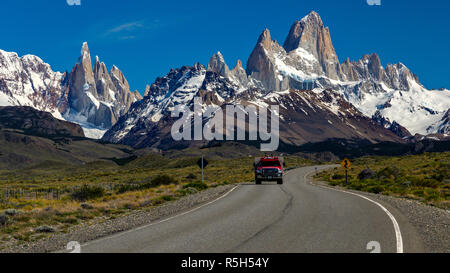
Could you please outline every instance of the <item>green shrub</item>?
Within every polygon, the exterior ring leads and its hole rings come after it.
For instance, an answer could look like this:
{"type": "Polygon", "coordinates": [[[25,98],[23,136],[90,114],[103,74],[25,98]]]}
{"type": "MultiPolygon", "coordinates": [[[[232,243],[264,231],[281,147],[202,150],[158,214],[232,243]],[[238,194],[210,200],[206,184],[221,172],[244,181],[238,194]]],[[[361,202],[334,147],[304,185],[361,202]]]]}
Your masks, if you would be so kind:
{"type": "Polygon", "coordinates": [[[420,189],[412,191],[412,195],[413,194],[420,197],[424,197],[424,191],[423,189],[420,189]]]}
{"type": "Polygon", "coordinates": [[[94,186],[83,185],[81,188],[75,191],[71,194],[71,198],[74,200],[81,201],[81,202],[85,201],[102,197],[105,195],[105,191],[102,187],[94,186]]]}
{"type": "Polygon", "coordinates": [[[74,217],[71,217],[67,218],[63,218],[59,220],[59,222],[69,224],[78,224],[78,219],[74,217]]]}
{"type": "Polygon", "coordinates": [[[386,167],[377,172],[377,177],[380,179],[386,179],[386,178],[390,180],[392,179],[396,179],[398,177],[399,173],[399,172],[398,168],[389,166],[390,167],[386,167]]]}
{"type": "Polygon", "coordinates": [[[331,177],[333,180],[337,180],[345,178],[345,175],[339,174],[335,174],[331,177]]]}
{"type": "Polygon", "coordinates": [[[444,179],[448,178],[448,173],[447,173],[443,170],[438,170],[433,174],[432,174],[431,178],[436,180],[443,183],[444,179]]]}
{"type": "Polygon", "coordinates": [[[357,176],[359,180],[364,180],[373,178],[375,175],[373,171],[368,168],[365,169],[363,169],[357,176]]]}
{"type": "Polygon", "coordinates": [[[115,188],[116,192],[119,194],[131,191],[138,191],[147,189],[155,187],[156,186],[152,183],[144,183],[140,184],[126,184],[120,185],[115,188]]]}
{"type": "Polygon", "coordinates": [[[357,190],[361,190],[363,187],[363,185],[359,183],[352,183],[349,187],[350,189],[357,190]]]}
{"type": "Polygon", "coordinates": [[[197,176],[191,173],[185,177],[187,178],[185,179],[193,180],[191,179],[196,179],[197,177],[197,176]]]}
{"type": "Polygon", "coordinates": [[[342,183],[335,181],[333,181],[328,183],[332,186],[337,186],[341,184],[342,183]]]}
{"type": "Polygon", "coordinates": [[[183,187],[183,189],[192,188],[194,188],[200,191],[203,190],[207,189],[208,187],[205,183],[197,182],[190,182],[192,183],[185,184],[183,187]]]}
{"type": "Polygon", "coordinates": [[[176,191],[177,196],[185,196],[189,193],[185,190],[187,189],[180,189],[176,191]]]}
{"type": "Polygon", "coordinates": [[[133,191],[135,187],[136,186],[125,184],[123,185],[119,185],[115,187],[115,189],[116,193],[121,194],[129,191],[133,191]]]}
{"type": "Polygon", "coordinates": [[[172,177],[168,175],[158,175],[158,176],[153,179],[152,178],[151,184],[155,186],[163,185],[176,184],[177,184],[177,181],[172,177]]]}
{"type": "Polygon", "coordinates": [[[161,196],[160,198],[165,201],[170,201],[175,199],[171,196],[169,195],[163,195],[165,196],[161,196]]]}
{"type": "Polygon", "coordinates": [[[161,185],[165,185],[174,184],[178,183],[178,181],[171,177],[167,175],[160,175],[151,180],[151,182],[138,184],[126,184],[120,185],[115,188],[116,193],[120,194],[123,193],[133,191],[139,191],[148,189],[160,186],[161,185]]]}
{"type": "Polygon", "coordinates": [[[372,193],[378,194],[384,191],[384,188],[378,185],[376,186],[371,186],[366,188],[366,191],[372,193]]]}
{"type": "Polygon", "coordinates": [[[421,179],[417,178],[418,179],[413,179],[412,184],[417,187],[423,187],[436,188],[439,186],[439,182],[437,180],[430,178],[425,179],[421,179]]]}
{"type": "Polygon", "coordinates": [[[436,201],[441,199],[440,191],[439,193],[437,190],[431,189],[426,189],[425,191],[426,195],[425,200],[428,201],[436,201]]]}

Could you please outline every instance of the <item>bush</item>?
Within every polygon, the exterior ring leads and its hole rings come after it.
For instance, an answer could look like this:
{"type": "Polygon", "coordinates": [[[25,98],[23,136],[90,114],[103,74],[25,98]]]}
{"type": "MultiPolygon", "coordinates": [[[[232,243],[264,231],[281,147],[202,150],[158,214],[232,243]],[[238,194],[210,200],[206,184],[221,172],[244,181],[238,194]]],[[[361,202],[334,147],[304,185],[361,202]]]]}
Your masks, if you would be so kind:
{"type": "Polygon", "coordinates": [[[71,198],[74,200],[81,201],[81,202],[85,201],[102,197],[105,195],[105,190],[102,188],[97,186],[93,186],[83,185],[81,188],[75,191],[71,194],[71,198]]]}
{"type": "Polygon", "coordinates": [[[116,193],[121,194],[126,192],[135,190],[135,186],[133,185],[123,184],[125,185],[119,185],[115,187],[115,189],[116,193]]]}
{"type": "Polygon", "coordinates": [[[339,174],[335,174],[331,177],[333,180],[337,180],[345,178],[345,175],[339,174]]]}
{"type": "Polygon", "coordinates": [[[165,185],[174,184],[178,183],[178,181],[171,177],[167,175],[160,175],[156,177],[150,182],[138,184],[125,184],[117,186],[116,185],[115,192],[119,194],[132,191],[139,191],[157,187],[161,185],[165,185]]]}
{"type": "Polygon", "coordinates": [[[183,189],[192,188],[194,188],[199,191],[207,189],[208,187],[205,183],[197,182],[190,182],[192,183],[185,184],[183,187],[183,189]]]}
{"type": "Polygon", "coordinates": [[[72,216],[73,217],[64,218],[60,219],[59,222],[69,224],[78,224],[79,222],[77,218],[72,216]]]}
{"type": "Polygon", "coordinates": [[[412,191],[412,195],[413,194],[420,197],[424,197],[424,190],[420,189],[412,191]]]}
{"type": "Polygon", "coordinates": [[[398,168],[394,167],[387,167],[377,172],[377,177],[380,179],[386,178],[390,179],[392,178],[396,179],[398,177],[399,173],[399,172],[398,168]]]}
{"type": "Polygon", "coordinates": [[[352,183],[349,187],[350,189],[357,190],[361,190],[363,187],[363,185],[359,183],[352,183]]]}
{"type": "Polygon", "coordinates": [[[361,171],[358,175],[358,179],[361,180],[370,179],[374,177],[375,175],[373,171],[369,169],[365,169],[361,171]]]}
{"type": "Polygon", "coordinates": [[[151,182],[152,185],[155,186],[163,185],[176,184],[177,182],[175,179],[170,176],[166,175],[158,175],[158,176],[154,178],[151,182]]]}
{"type": "Polygon", "coordinates": [[[197,178],[196,175],[195,175],[191,173],[185,177],[187,178],[185,179],[193,180],[191,179],[196,179],[197,178]]]}
{"type": "Polygon", "coordinates": [[[328,183],[332,186],[337,186],[341,184],[338,182],[333,181],[333,182],[328,183]]]}
{"type": "Polygon", "coordinates": [[[439,182],[443,182],[444,180],[447,176],[447,174],[442,171],[443,172],[438,172],[432,175],[431,178],[434,179],[439,182]]]}
{"type": "Polygon", "coordinates": [[[417,187],[425,187],[436,188],[439,186],[440,182],[434,179],[424,179],[416,178],[418,179],[413,179],[412,184],[417,187]]]}
{"type": "Polygon", "coordinates": [[[379,186],[371,186],[367,188],[366,191],[372,193],[378,194],[384,191],[383,187],[379,186]]]}
{"type": "Polygon", "coordinates": [[[436,201],[441,199],[440,191],[439,193],[437,190],[432,189],[428,189],[425,191],[426,195],[425,200],[428,201],[436,201]]]}
{"type": "Polygon", "coordinates": [[[156,186],[151,183],[141,183],[143,184],[138,184],[132,185],[134,184],[128,184],[120,185],[115,188],[116,192],[119,194],[131,191],[138,191],[148,189],[156,186]]]}
{"type": "Polygon", "coordinates": [[[175,199],[171,196],[169,195],[165,195],[160,197],[163,201],[171,201],[175,199]]]}

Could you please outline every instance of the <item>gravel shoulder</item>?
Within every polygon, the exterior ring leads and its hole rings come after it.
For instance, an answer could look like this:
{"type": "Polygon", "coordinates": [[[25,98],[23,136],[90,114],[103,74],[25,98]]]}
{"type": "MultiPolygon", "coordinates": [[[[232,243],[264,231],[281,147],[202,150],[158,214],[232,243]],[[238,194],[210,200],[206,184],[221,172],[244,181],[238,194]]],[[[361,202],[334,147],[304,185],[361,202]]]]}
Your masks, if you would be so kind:
{"type": "Polygon", "coordinates": [[[180,199],[166,203],[160,206],[134,211],[118,217],[114,219],[106,219],[101,217],[92,224],[83,224],[72,227],[67,233],[55,233],[48,237],[38,241],[20,245],[10,245],[0,251],[2,253],[46,253],[64,250],[69,242],[75,241],[81,244],[110,235],[136,228],[184,212],[211,201],[221,196],[237,185],[226,185],[208,189],[185,197],[180,199]]]}
{"type": "Polygon", "coordinates": [[[402,230],[402,234],[414,233],[420,238],[421,242],[404,242],[405,246],[405,252],[408,252],[408,245],[415,249],[420,249],[424,251],[414,251],[414,252],[437,253],[450,253],[450,212],[446,210],[426,205],[415,200],[401,198],[378,194],[369,193],[346,189],[338,186],[333,187],[322,181],[315,181],[310,177],[313,184],[352,192],[366,196],[388,208],[394,215],[400,223],[399,224],[402,229],[402,222],[407,221],[413,228],[413,230],[406,228],[402,230]]]}

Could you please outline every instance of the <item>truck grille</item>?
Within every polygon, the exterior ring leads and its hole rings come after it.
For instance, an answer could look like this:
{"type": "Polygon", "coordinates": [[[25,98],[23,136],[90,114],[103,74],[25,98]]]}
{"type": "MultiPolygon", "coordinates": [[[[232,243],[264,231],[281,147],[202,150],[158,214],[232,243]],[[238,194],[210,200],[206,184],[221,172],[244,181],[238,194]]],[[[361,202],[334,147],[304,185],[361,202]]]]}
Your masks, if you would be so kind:
{"type": "Polygon", "coordinates": [[[268,169],[263,169],[263,175],[267,175],[266,176],[270,175],[272,176],[278,173],[278,169],[276,168],[272,168],[268,169]]]}

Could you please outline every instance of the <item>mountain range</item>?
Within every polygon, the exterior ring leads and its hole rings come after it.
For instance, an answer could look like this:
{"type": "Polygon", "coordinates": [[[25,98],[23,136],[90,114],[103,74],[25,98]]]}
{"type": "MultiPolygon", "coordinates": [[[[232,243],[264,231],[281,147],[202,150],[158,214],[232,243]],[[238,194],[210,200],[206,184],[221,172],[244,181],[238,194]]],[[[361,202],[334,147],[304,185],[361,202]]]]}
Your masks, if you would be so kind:
{"type": "Polygon", "coordinates": [[[450,90],[427,90],[415,75],[403,63],[383,65],[377,54],[365,55],[359,60],[340,63],[332,42],[329,28],[325,27],[319,14],[312,12],[304,18],[294,22],[282,46],[272,38],[268,28],[263,31],[249,57],[245,69],[240,59],[231,70],[220,52],[213,54],[207,67],[199,63],[170,70],[167,75],[157,78],[153,84],[147,87],[143,97],[136,91],[131,93],[128,82],[122,72],[114,65],[109,71],[97,56],[93,67],[87,42],[83,44],[81,56],[70,73],[55,72],[38,57],[29,55],[19,58],[17,54],[0,51],[0,105],[24,105],[52,113],[54,117],[80,123],[88,137],[102,137],[106,141],[124,144],[139,148],[144,147],[170,148],[191,145],[191,143],[175,143],[170,136],[170,129],[175,120],[169,115],[177,104],[192,107],[194,97],[202,97],[204,104],[222,108],[229,104],[264,106],[275,104],[280,106],[280,138],[283,143],[296,146],[311,142],[319,142],[331,139],[363,139],[374,143],[384,141],[403,142],[429,135],[435,138],[448,138],[450,133],[450,90]]]}
{"type": "Polygon", "coordinates": [[[127,112],[132,103],[143,98],[138,91],[130,92],[130,87],[123,73],[115,66],[108,71],[104,63],[102,63],[97,56],[93,67],[91,60],[90,53],[87,43],[83,43],[81,55],[70,73],[54,72],[49,65],[37,56],[27,55],[20,57],[15,52],[7,52],[0,50],[0,106],[29,106],[39,110],[50,112],[54,117],[81,124],[87,137],[100,138],[121,116],[127,112]]]}

